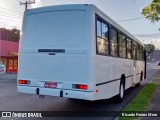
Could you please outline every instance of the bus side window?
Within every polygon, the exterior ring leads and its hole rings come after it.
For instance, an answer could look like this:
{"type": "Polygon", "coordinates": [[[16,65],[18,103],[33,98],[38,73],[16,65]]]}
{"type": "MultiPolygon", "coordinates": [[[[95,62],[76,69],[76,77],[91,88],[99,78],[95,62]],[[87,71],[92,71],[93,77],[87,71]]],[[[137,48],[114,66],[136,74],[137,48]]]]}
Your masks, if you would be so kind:
{"type": "Polygon", "coordinates": [[[128,39],[127,37],[127,58],[131,59],[132,57],[132,43],[131,39],[128,39]]]}
{"type": "Polygon", "coordinates": [[[102,55],[108,55],[109,54],[108,45],[108,25],[104,23],[99,21],[98,19],[97,22],[97,28],[96,26],[97,30],[96,29],[97,33],[97,54],[102,55]]]}
{"type": "Polygon", "coordinates": [[[123,34],[119,34],[119,56],[123,58],[126,58],[126,40],[124,35],[123,34]]]}
{"type": "Polygon", "coordinates": [[[136,60],[137,58],[137,52],[136,47],[137,49],[136,45],[137,46],[135,41],[131,42],[134,44],[132,44],[133,48],[133,52],[132,50],[133,55],[133,59],[136,60]]]}
{"type": "Polygon", "coordinates": [[[101,32],[102,29],[100,28],[102,27],[101,22],[97,20],[97,31],[96,29],[97,33],[97,37],[101,37],[102,30],[101,32]]]}
{"type": "Polygon", "coordinates": [[[140,60],[140,46],[137,42],[137,60],[140,60]]]}
{"type": "Polygon", "coordinates": [[[144,49],[142,45],[141,48],[141,60],[144,61],[144,49]]]}
{"type": "Polygon", "coordinates": [[[110,31],[110,43],[111,55],[114,56],[118,56],[118,49],[117,36],[117,30],[116,30],[113,28],[111,28],[110,31]]]}

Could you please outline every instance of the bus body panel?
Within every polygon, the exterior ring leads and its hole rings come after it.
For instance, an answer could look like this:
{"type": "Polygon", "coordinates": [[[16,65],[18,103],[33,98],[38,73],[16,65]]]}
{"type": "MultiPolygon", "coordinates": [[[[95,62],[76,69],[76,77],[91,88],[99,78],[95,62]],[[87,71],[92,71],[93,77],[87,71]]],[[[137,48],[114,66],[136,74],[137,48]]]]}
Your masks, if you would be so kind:
{"type": "Polygon", "coordinates": [[[30,85],[18,85],[18,91],[24,93],[65,97],[79,99],[92,100],[107,99],[119,94],[120,79],[123,74],[125,75],[125,89],[129,88],[133,85],[134,79],[138,84],[140,81],[140,73],[144,71],[144,62],[136,60],[136,64],[135,75],[134,74],[134,60],[128,59],[124,59],[117,57],[96,55],[96,15],[98,15],[108,22],[110,24],[116,26],[116,28],[127,34],[130,37],[140,43],[130,34],[115,22],[93,5],[61,5],[59,6],[49,7],[32,10],[26,12],[24,17],[23,26],[23,32],[20,43],[19,58],[18,80],[22,79],[27,80],[31,80],[30,85]],[[87,90],[78,90],[72,87],[75,84],[83,84],[88,86],[87,90]],[[57,82],[57,88],[44,88],[45,82],[57,82]],[[48,51],[53,50],[61,50],[64,52],[39,52],[39,51],[48,50],[48,51]]]}
{"type": "Polygon", "coordinates": [[[92,63],[90,51],[91,52],[90,46],[92,33],[90,31],[90,27],[93,24],[89,22],[92,16],[91,12],[92,7],[86,7],[83,5],[79,6],[75,8],[62,6],[61,7],[52,7],[49,9],[47,8],[31,10],[26,12],[24,17],[23,26],[23,32],[20,43],[19,58],[18,80],[29,80],[30,84],[26,86],[22,85],[18,85],[18,91],[23,93],[36,94],[37,87],[39,91],[38,94],[43,95],[60,96],[62,90],[63,92],[63,97],[75,98],[80,99],[95,100],[94,94],[95,88],[95,84],[93,80],[91,66],[92,63]],[[53,82],[57,83],[56,89],[52,88],[44,88],[45,82],[53,82]],[[87,85],[87,90],[80,90],[72,87],[76,84],[81,84],[87,85]],[[48,52],[52,50],[65,50],[62,52],[48,52]],[[64,94],[67,89],[68,95],[64,94]]]}
{"type": "Polygon", "coordinates": [[[132,87],[135,79],[135,84],[140,83],[140,80],[141,72],[145,73],[144,72],[144,61],[139,61],[135,60],[137,65],[135,70],[134,72],[134,60],[130,59],[122,58],[117,57],[109,56],[98,55],[96,49],[97,44],[96,41],[96,18],[97,15],[104,19],[107,22],[112,25],[116,28],[127,34],[127,36],[128,36],[137,42],[141,44],[138,40],[120,26],[110,18],[107,16],[97,8],[95,8],[94,11],[94,17],[92,20],[94,28],[94,32],[93,37],[94,37],[94,41],[92,41],[92,51],[94,51],[93,56],[94,56],[93,59],[94,63],[93,64],[93,70],[94,80],[96,83],[96,89],[100,90],[99,91],[97,95],[96,93],[96,98],[99,99],[107,99],[119,94],[120,84],[120,80],[123,74],[125,75],[125,89],[132,87]],[[112,81],[114,82],[109,82],[112,81]],[[135,71],[135,75],[134,74],[135,71]]]}
{"type": "Polygon", "coordinates": [[[97,84],[102,83],[102,85],[99,85],[95,88],[98,89],[99,89],[99,94],[102,95],[98,98],[101,99],[105,99],[110,98],[118,94],[119,94],[119,89],[121,76],[124,74],[126,78],[125,79],[125,89],[126,89],[130,88],[133,84],[133,79],[135,79],[135,84],[139,83],[140,81],[141,72],[144,72],[144,62],[140,61],[137,61],[136,73],[134,76],[133,64],[133,60],[122,59],[120,58],[108,57],[96,55],[98,56],[95,58],[96,62],[95,69],[96,79],[95,79],[97,84]],[[111,81],[113,82],[110,82],[111,81]]]}

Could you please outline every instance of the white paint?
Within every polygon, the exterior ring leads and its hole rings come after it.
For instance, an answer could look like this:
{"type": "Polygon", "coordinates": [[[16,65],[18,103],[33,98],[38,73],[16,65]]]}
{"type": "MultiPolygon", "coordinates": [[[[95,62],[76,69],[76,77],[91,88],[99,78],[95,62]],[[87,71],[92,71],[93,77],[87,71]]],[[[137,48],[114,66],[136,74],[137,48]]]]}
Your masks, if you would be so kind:
{"type": "MultiPolygon", "coordinates": [[[[23,23],[22,35],[20,43],[19,56],[18,75],[18,79],[26,80],[30,80],[30,85],[26,86],[22,86],[18,85],[18,92],[31,93],[32,89],[34,95],[36,88],[40,88],[40,96],[42,92],[42,95],[60,96],[60,91],[64,90],[63,91],[63,96],[65,97],[81,99],[92,100],[105,99],[110,98],[118,94],[120,85],[120,80],[97,86],[95,85],[97,84],[110,81],[116,79],[120,79],[123,73],[126,77],[134,74],[133,69],[134,62],[133,60],[111,57],[96,55],[96,49],[95,26],[95,13],[99,14],[103,18],[110,23],[114,25],[129,36],[134,39],[134,37],[94,6],[92,5],[63,5],[61,6],[54,6],[37,9],[34,9],[26,11],[23,23]],[[55,55],[51,55],[47,52],[40,53],[37,49],[65,49],[65,53],[55,53],[55,55]],[[43,88],[43,86],[46,81],[55,82],[57,83],[58,88],[56,89],[43,88]],[[78,90],[73,88],[73,84],[83,84],[88,85],[88,90],[78,90]],[[99,92],[95,93],[98,88],[99,92]]],[[[131,87],[133,82],[132,80],[135,79],[135,83],[140,82],[139,76],[135,76],[127,78],[126,83],[125,89],[131,87]]],[[[140,61],[137,61],[136,69],[135,72],[137,73],[142,72],[144,67],[144,63],[140,61]]]]}

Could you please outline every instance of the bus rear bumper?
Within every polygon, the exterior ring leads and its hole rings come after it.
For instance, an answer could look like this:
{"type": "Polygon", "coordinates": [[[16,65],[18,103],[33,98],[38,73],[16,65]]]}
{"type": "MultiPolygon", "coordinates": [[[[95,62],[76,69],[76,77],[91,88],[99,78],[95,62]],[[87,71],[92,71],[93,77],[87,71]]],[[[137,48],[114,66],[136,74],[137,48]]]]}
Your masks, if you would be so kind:
{"type": "Polygon", "coordinates": [[[89,100],[93,101],[95,100],[94,97],[95,93],[92,91],[93,92],[87,91],[82,91],[66,90],[59,89],[43,88],[36,87],[22,86],[18,85],[17,88],[18,92],[29,94],[45,95],[52,96],[56,96],[69,98],[78,99],[89,100]]]}

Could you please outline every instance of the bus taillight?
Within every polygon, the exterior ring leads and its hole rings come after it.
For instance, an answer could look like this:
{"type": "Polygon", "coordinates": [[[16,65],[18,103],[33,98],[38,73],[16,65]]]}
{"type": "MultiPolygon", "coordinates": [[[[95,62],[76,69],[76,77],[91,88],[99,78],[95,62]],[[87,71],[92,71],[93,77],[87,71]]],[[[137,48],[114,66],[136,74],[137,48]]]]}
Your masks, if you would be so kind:
{"type": "Polygon", "coordinates": [[[74,84],[73,87],[74,88],[78,89],[87,90],[88,86],[86,85],[78,84],[74,84]]]}
{"type": "Polygon", "coordinates": [[[29,84],[29,81],[25,80],[19,80],[18,83],[19,84],[23,85],[28,84],[29,84]]]}

